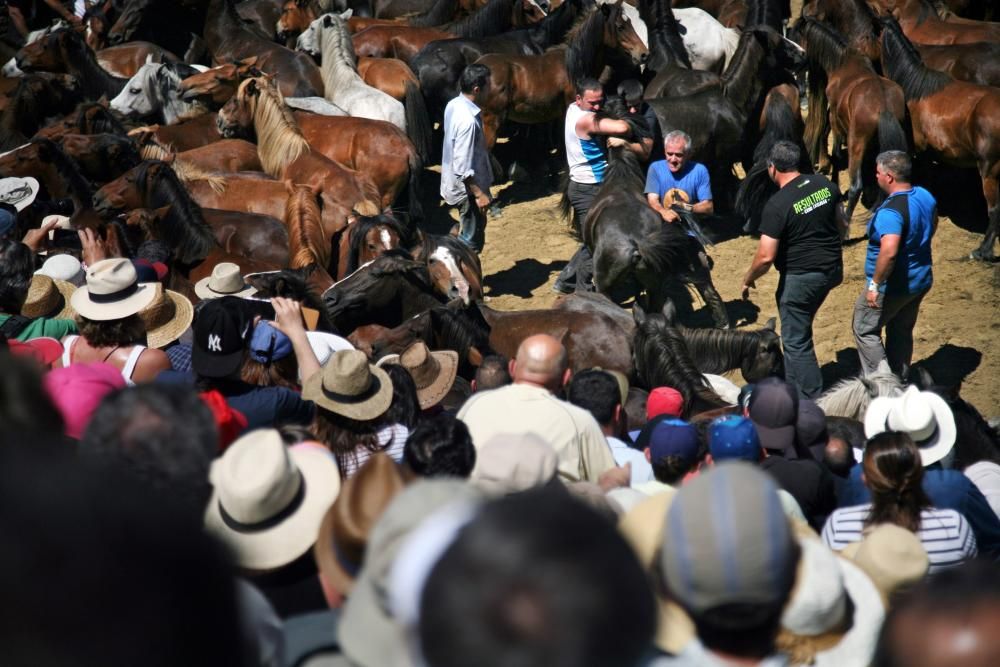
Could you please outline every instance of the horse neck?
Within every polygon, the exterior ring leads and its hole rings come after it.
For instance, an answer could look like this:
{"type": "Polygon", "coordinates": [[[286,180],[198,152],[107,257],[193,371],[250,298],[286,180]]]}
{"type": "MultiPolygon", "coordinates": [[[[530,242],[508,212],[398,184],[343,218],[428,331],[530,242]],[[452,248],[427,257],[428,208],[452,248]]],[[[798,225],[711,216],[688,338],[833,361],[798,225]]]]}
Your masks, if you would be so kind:
{"type": "Polygon", "coordinates": [[[205,19],[204,40],[210,51],[214,51],[228,39],[239,36],[243,33],[250,35],[243,27],[235,7],[231,0],[212,0],[208,3],[205,19]]]}
{"type": "Polygon", "coordinates": [[[672,11],[670,3],[663,0],[654,0],[655,3],[652,8],[652,23],[647,25],[648,34],[651,47],[656,46],[656,56],[665,60],[667,65],[671,64],[691,68],[691,64],[682,39],[677,28],[677,23],[672,11]]]}
{"type": "Polygon", "coordinates": [[[329,260],[329,253],[324,251],[328,244],[320,218],[320,211],[314,195],[310,190],[293,192],[289,197],[286,207],[285,223],[288,230],[290,263],[290,268],[297,269],[314,264],[325,268],[329,260]]]}
{"type": "Polygon", "coordinates": [[[686,345],[676,330],[668,326],[662,316],[650,315],[648,320],[641,326],[637,327],[634,339],[633,352],[636,373],[644,378],[650,388],[658,386],[671,386],[679,390],[689,405],[698,396],[711,393],[706,381],[692,361],[686,345]]]}
{"type": "Polygon", "coordinates": [[[348,88],[365,84],[357,71],[355,56],[352,49],[345,49],[343,45],[351,43],[345,27],[337,26],[323,28],[324,34],[320,37],[322,45],[322,62],[321,73],[326,90],[335,95],[334,91],[344,91],[348,88]]]}
{"type": "Polygon", "coordinates": [[[144,207],[154,209],[170,204],[170,208],[166,217],[160,222],[159,229],[165,241],[174,250],[175,256],[182,264],[192,265],[204,259],[211,250],[219,247],[214,234],[204,218],[201,210],[174,174],[170,171],[157,178],[153,184],[147,184],[144,193],[144,207]]]}
{"type": "Polygon", "coordinates": [[[740,44],[729,66],[722,76],[722,87],[725,97],[738,108],[745,112],[749,112],[750,108],[762,98],[763,89],[759,69],[764,57],[763,49],[748,31],[741,36],[740,44]]]}
{"type": "Polygon", "coordinates": [[[605,21],[600,9],[592,11],[578,28],[571,31],[567,37],[568,46],[565,56],[565,61],[568,78],[571,84],[585,77],[596,76],[604,66],[604,54],[603,33],[605,21]]]}
{"type": "Polygon", "coordinates": [[[408,20],[409,25],[416,27],[434,27],[444,24],[453,18],[459,7],[459,0],[436,0],[432,6],[425,12],[408,20]]]}
{"type": "Polygon", "coordinates": [[[883,53],[882,64],[885,75],[902,87],[906,100],[917,100],[939,92],[954,80],[948,74],[927,68],[915,48],[896,25],[887,25],[883,32],[883,53]],[[890,47],[886,53],[886,44],[890,47]]]}
{"type": "Polygon", "coordinates": [[[549,14],[536,26],[532,28],[532,36],[538,36],[535,41],[544,48],[562,41],[573,25],[577,13],[572,2],[562,2],[559,8],[549,14]]]}
{"type": "Polygon", "coordinates": [[[605,179],[605,184],[609,184],[609,188],[616,189],[622,189],[630,191],[643,188],[645,183],[645,178],[637,158],[632,151],[626,148],[619,148],[609,151],[610,161],[608,172],[605,179]]]}
{"type": "Polygon", "coordinates": [[[261,94],[257,99],[253,114],[254,125],[258,143],[258,153],[265,171],[274,178],[282,177],[286,167],[303,155],[310,152],[310,148],[293,117],[278,94],[271,95],[261,94]]]}
{"type": "Polygon", "coordinates": [[[487,4],[466,18],[451,25],[448,31],[460,37],[475,39],[497,35],[509,31],[512,27],[512,0],[490,0],[487,4]]]}
{"type": "Polygon", "coordinates": [[[741,367],[744,361],[756,352],[759,343],[760,335],[754,331],[722,330],[715,329],[707,330],[678,328],[683,336],[694,362],[702,373],[721,373],[741,367]]]}

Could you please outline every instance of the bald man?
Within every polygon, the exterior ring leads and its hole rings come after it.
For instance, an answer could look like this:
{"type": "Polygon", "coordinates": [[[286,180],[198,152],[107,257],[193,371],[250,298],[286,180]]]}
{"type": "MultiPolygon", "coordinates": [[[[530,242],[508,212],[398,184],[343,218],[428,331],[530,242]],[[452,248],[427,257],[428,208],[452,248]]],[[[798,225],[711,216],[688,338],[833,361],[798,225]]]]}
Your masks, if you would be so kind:
{"type": "Polygon", "coordinates": [[[540,437],[557,451],[559,462],[559,475],[566,481],[588,481],[598,483],[602,474],[617,466],[602,430],[590,413],[558,398],[553,394],[569,382],[571,374],[564,345],[550,335],[532,335],[521,342],[515,358],[508,363],[513,384],[497,389],[476,394],[463,405],[457,416],[468,425],[474,444],[478,449],[498,434],[518,435],[531,433],[540,437]]]}

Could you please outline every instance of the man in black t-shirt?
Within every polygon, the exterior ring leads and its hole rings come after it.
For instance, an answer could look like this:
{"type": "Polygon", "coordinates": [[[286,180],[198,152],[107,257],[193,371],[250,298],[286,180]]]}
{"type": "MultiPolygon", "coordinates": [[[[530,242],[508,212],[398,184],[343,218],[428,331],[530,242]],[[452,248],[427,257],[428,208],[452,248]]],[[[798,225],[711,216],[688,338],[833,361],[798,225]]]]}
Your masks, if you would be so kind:
{"type": "Polygon", "coordinates": [[[756,288],[755,280],[766,273],[773,263],[781,275],[776,293],[785,359],[786,379],[795,386],[802,397],[813,398],[822,392],[822,379],[812,340],[812,322],[830,290],[840,284],[843,274],[842,241],[848,222],[840,204],[840,192],[834,183],[819,174],[802,175],[797,168],[800,152],[796,144],[782,140],[773,146],[768,158],[768,175],[780,187],[764,207],[760,227],[761,236],[757,252],[742,284],[742,297],[747,300],[750,288],[756,288]]]}

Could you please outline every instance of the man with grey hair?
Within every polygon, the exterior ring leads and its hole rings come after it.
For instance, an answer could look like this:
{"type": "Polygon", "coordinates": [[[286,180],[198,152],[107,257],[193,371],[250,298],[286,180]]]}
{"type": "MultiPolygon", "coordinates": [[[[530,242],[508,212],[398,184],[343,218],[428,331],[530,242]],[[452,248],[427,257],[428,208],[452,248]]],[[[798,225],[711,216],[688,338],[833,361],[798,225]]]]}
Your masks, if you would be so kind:
{"type": "Polygon", "coordinates": [[[868,224],[868,246],[865,266],[866,286],[856,301],[853,319],[853,331],[863,371],[868,374],[874,371],[882,359],[887,359],[893,372],[903,375],[908,372],[913,350],[913,328],[917,319],[920,303],[933,284],[931,242],[937,226],[936,200],[927,190],[911,183],[912,164],[908,155],[901,151],[885,151],[876,157],[876,179],[879,187],[889,196],[875,212],[868,224]],[[881,336],[883,326],[886,330],[884,348],[881,336]]]}
{"type": "MultiPolygon", "coordinates": [[[[709,173],[704,164],[688,160],[692,151],[690,135],[680,130],[673,130],[664,137],[665,159],[651,162],[644,190],[650,207],[660,215],[667,224],[683,223],[678,210],[699,214],[710,214],[714,212],[709,173]]],[[[714,287],[711,277],[712,263],[704,248],[689,230],[689,242],[693,245],[692,256],[696,257],[691,266],[681,268],[680,281],[694,286],[710,309],[716,328],[729,328],[729,321],[722,299],[714,287]]],[[[689,310],[690,301],[686,288],[672,280],[667,290],[678,309],[689,310]]]]}
{"type": "Polygon", "coordinates": [[[830,291],[841,283],[843,274],[842,237],[847,228],[847,220],[840,203],[840,192],[835,184],[819,174],[801,174],[798,169],[800,150],[793,142],[779,141],[772,147],[767,160],[768,175],[780,189],[766,203],[761,217],[759,246],[741,286],[742,297],[747,300],[751,288],[756,288],[755,281],[775,265],[780,274],[776,295],[781,324],[781,335],[786,367],[786,380],[795,386],[801,398],[814,398],[822,392],[823,382],[814,347],[812,332],[813,320],[830,291]]]}

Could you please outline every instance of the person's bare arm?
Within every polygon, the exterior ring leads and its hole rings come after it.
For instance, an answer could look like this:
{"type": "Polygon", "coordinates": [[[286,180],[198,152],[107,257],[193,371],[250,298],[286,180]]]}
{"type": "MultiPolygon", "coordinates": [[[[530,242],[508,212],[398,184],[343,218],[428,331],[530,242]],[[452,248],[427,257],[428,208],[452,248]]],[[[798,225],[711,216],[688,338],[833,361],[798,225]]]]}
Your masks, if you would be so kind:
{"type": "Polygon", "coordinates": [[[767,273],[774,261],[778,250],[779,240],[762,234],[752,263],[745,276],[741,288],[741,295],[743,299],[749,299],[749,289],[756,288],[755,280],[767,273]]]}
{"type": "Polygon", "coordinates": [[[878,293],[877,286],[883,285],[893,271],[898,253],[901,236],[897,234],[887,234],[880,237],[880,247],[872,280],[876,285],[876,290],[871,290],[871,284],[866,294],[866,301],[870,308],[878,308],[877,301],[878,293]]]}
{"type": "Polygon", "coordinates": [[[704,201],[701,201],[693,205],[691,209],[693,213],[706,214],[712,214],[714,211],[714,204],[712,200],[708,200],[704,201]]]}
{"type": "Polygon", "coordinates": [[[579,137],[594,134],[620,136],[624,136],[631,133],[631,127],[625,121],[608,118],[597,118],[595,114],[585,114],[580,117],[576,124],[576,131],[579,137]]]}
{"type": "Polygon", "coordinates": [[[166,353],[158,349],[147,349],[142,352],[136,364],[132,375],[132,379],[136,384],[153,381],[160,372],[168,370],[172,368],[169,358],[166,353]]]}
{"type": "Polygon", "coordinates": [[[670,223],[676,222],[679,218],[676,212],[670,209],[663,207],[657,193],[647,193],[647,201],[651,208],[658,213],[665,222],[670,223]]]}
{"type": "Polygon", "coordinates": [[[271,324],[290,339],[299,369],[300,377],[302,382],[321,369],[320,365],[308,340],[303,322],[300,302],[289,299],[279,297],[270,299],[275,311],[275,321],[271,324]]]}

